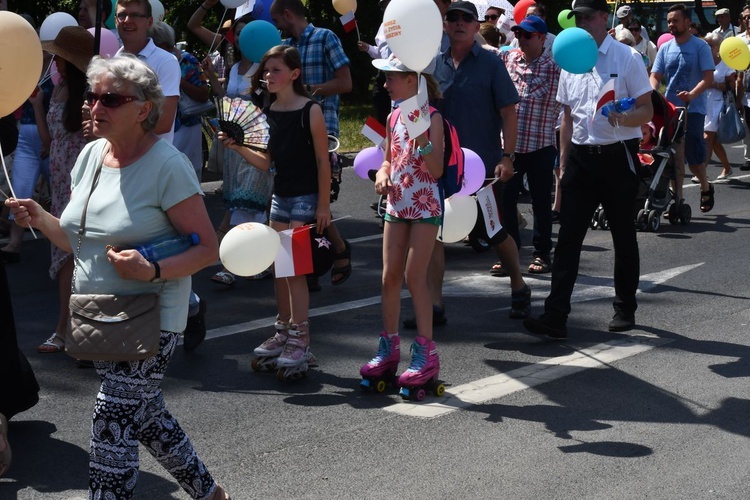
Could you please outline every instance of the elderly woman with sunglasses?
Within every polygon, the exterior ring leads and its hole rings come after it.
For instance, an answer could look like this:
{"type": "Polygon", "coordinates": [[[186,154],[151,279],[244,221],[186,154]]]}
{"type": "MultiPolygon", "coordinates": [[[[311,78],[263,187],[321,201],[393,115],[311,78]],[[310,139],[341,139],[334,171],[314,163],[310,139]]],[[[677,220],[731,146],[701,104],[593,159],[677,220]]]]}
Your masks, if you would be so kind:
{"type": "Polygon", "coordinates": [[[108,60],[95,57],[88,68],[87,75],[91,91],[85,96],[90,107],[94,135],[102,138],[87,145],[78,158],[71,175],[73,192],[70,203],[58,220],[32,200],[6,200],[20,225],[30,225],[39,229],[57,246],[75,254],[76,271],[74,285],[76,293],[98,293],[133,294],[161,291],[161,333],[160,350],[154,357],[134,362],[94,362],[102,383],[93,412],[89,473],[90,498],[132,498],[138,474],[138,441],[173,475],[192,498],[229,498],[198,457],[184,431],[166,408],[160,384],[181,332],[186,325],[190,276],[215,261],[218,255],[218,244],[201,197],[201,190],[191,164],[176,148],[153,133],[164,97],[155,74],[147,65],[131,55],[121,55],[108,60]],[[186,235],[196,233],[200,241],[185,252],[151,263],[133,248],[167,236],[186,235]],[[85,230],[79,242],[78,231],[86,202],[85,230]]]}

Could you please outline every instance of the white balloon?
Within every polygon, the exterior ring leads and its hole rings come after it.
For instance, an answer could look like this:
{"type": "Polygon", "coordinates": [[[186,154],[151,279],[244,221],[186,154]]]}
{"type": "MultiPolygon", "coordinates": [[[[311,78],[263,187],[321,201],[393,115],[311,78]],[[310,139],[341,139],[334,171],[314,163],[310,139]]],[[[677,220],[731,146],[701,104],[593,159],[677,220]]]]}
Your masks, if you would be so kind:
{"type": "Polygon", "coordinates": [[[442,228],[438,232],[437,240],[446,243],[452,243],[460,241],[468,235],[473,228],[476,222],[478,210],[476,198],[472,196],[453,196],[445,200],[445,209],[442,228]]]}
{"type": "Polygon", "coordinates": [[[274,261],[280,249],[280,239],[277,232],[268,226],[258,223],[246,223],[235,226],[223,238],[219,249],[221,262],[227,270],[234,274],[241,276],[251,276],[260,273],[268,268],[274,261]]]}
{"type": "Polygon", "coordinates": [[[165,9],[162,3],[158,0],[149,0],[151,5],[152,17],[154,22],[160,22],[164,21],[165,9]]]}
{"type": "Polygon", "coordinates": [[[429,65],[439,51],[443,30],[443,21],[439,9],[433,0],[392,0],[384,12],[383,23],[386,40],[389,47],[399,60],[410,69],[416,72],[420,72],[429,65]]]}
{"type": "Polygon", "coordinates": [[[220,0],[223,5],[227,8],[237,8],[243,5],[247,0],[220,0]]]}
{"type": "Polygon", "coordinates": [[[70,14],[63,12],[57,12],[48,16],[43,22],[40,28],[39,35],[41,41],[53,41],[57,36],[62,28],[69,26],[78,26],[77,20],[70,14]]]}

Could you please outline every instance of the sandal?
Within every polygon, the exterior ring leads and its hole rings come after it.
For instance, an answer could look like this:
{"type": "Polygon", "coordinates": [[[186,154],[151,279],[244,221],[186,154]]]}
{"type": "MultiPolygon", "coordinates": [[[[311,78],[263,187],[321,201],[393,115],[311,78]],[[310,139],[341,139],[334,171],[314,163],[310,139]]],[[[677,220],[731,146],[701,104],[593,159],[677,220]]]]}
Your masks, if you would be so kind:
{"type": "Polygon", "coordinates": [[[2,477],[7,471],[11,464],[12,457],[11,448],[7,438],[8,430],[8,422],[6,417],[2,414],[0,414],[0,477],[2,477]]]}
{"type": "Polygon", "coordinates": [[[308,291],[312,293],[321,291],[323,289],[319,283],[318,277],[313,275],[306,275],[306,279],[308,291]]]}
{"type": "Polygon", "coordinates": [[[231,273],[227,271],[220,271],[212,276],[211,279],[214,282],[228,286],[233,286],[236,280],[235,276],[231,273]]]}
{"type": "Polygon", "coordinates": [[[709,190],[705,192],[701,191],[700,207],[701,212],[706,213],[712,210],[714,206],[714,188],[712,184],[709,184],[709,190]]]}
{"type": "Polygon", "coordinates": [[[338,260],[348,259],[349,263],[343,266],[338,267],[334,265],[331,274],[331,281],[332,285],[337,286],[343,284],[348,279],[352,272],[351,259],[351,247],[348,241],[344,239],[345,250],[334,255],[334,262],[338,260]],[[337,280],[333,279],[337,276],[342,276],[337,280]]]}
{"type": "Polygon", "coordinates": [[[64,338],[60,336],[56,332],[52,334],[53,335],[42,344],[37,347],[37,353],[56,353],[64,351],[65,343],[64,338]],[[59,339],[60,343],[59,343],[54,340],[59,339]]]}
{"type": "Polygon", "coordinates": [[[511,309],[509,314],[509,318],[514,319],[524,319],[530,316],[531,310],[531,290],[529,286],[525,286],[523,289],[511,292],[511,309]]]}
{"type": "Polygon", "coordinates": [[[547,259],[541,258],[543,257],[536,256],[530,265],[529,264],[528,272],[532,274],[544,274],[550,272],[550,265],[547,259]]]}
{"type": "Polygon", "coordinates": [[[507,271],[503,268],[502,263],[501,261],[497,261],[490,269],[489,273],[493,276],[498,277],[503,277],[508,276],[508,275],[507,271]]]}

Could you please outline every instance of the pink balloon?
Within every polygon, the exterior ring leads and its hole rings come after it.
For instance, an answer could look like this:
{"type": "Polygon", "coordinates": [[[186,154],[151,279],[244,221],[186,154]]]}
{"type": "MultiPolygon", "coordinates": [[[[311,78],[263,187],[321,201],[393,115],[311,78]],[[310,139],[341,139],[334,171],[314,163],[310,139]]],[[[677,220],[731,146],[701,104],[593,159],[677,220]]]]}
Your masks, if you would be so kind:
{"type": "Polygon", "coordinates": [[[472,150],[465,148],[461,148],[464,152],[465,157],[464,168],[464,174],[463,187],[453,196],[468,196],[475,193],[482,187],[485,177],[485,167],[480,157],[472,150]]]}
{"type": "MultiPolygon", "coordinates": [[[[110,30],[105,28],[101,29],[100,50],[99,55],[104,58],[112,58],[120,48],[120,44],[117,38],[110,30]]],[[[88,28],[88,31],[95,37],[95,28],[88,28]]]]}
{"type": "Polygon", "coordinates": [[[664,33],[658,38],[657,43],[657,48],[661,48],[662,45],[670,40],[674,39],[674,35],[670,33],[664,33]]]}
{"type": "Polygon", "coordinates": [[[355,174],[364,179],[370,179],[368,174],[372,170],[378,171],[384,159],[383,150],[375,146],[362,149],[355,157],[353,165],[355,174]]]}
{"type": "Polygon", "coordinates": [[[58,85],[59,84],[61,79],[61,75],[59,74],[57,66],[55,61],[53,61],[50,67],[50,77],[54,85],[58,85]]]}

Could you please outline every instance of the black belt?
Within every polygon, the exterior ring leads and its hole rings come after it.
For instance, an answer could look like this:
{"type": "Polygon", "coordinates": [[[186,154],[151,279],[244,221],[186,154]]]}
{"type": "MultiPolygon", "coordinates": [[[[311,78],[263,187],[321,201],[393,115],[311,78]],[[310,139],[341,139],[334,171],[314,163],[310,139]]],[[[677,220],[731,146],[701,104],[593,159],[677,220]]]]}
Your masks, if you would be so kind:
{"type": "MultiPolygon", "coordinates": [[[[622,146],[620,142],[603,145],[582,145],[572,144],[574,148],[586,154],[592,155],[596,155],[612,153],[618,153],[622,151],[622,146]]],[[[630,139],[624,141],[627,146],[630,147],[639,143],[639,139],[630,139]]]]}

